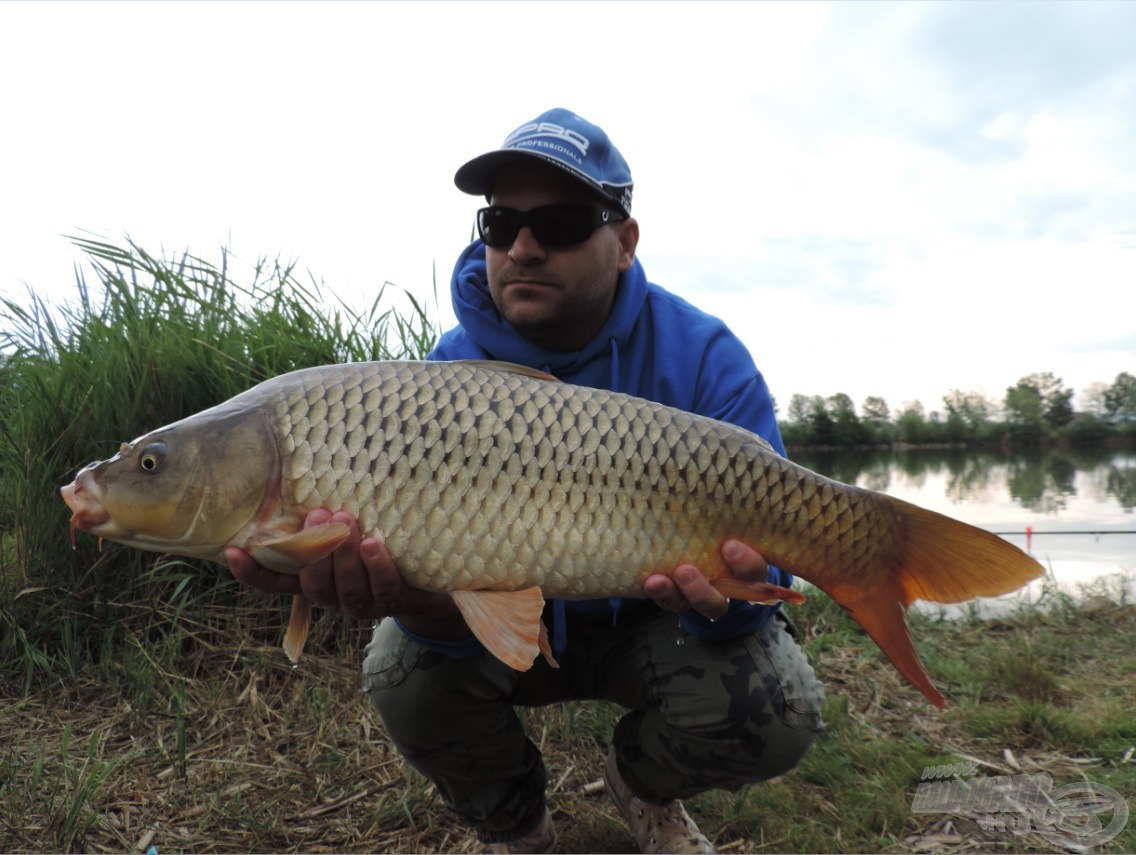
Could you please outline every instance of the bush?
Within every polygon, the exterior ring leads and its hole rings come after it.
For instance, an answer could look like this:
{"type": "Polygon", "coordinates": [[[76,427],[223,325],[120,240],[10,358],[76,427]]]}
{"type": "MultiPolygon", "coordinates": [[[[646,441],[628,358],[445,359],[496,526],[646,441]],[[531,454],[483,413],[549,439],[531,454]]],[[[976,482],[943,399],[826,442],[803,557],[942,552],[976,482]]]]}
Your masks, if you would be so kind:
{"type": "Polygon", "coordinates": [[[1078,413],[1071,422],[1061,429],[1060,436],[1068,438],[1069,442],[1074,445],[1099,445],[1109,432],[1108,426],[1098,418],[1090,413],[1078,413]]]}
{"type": "Polygon", "coordinates": [[[189,255],[158,259],[130,241],[125,247],[79,239],[105,295],[96,302],[82,274],[78,276],[78,304],[54,311],[33,293],[28,308],[7,300],[0,304],[0,636],[0,673],[30,680],[35,673],[73,673],[85,662],[117,657],[120,629],[155,603],[177,600],[179,610],[203,599],[232,598],[236,587],[228,573],[214,564],[204,573],[198,564],[114,546],[100,554],[92,538],[80,537],[73,551],[67,537],[69,513],[58,492],[81,465],[111,456],[121,442],[211,406],[273,375],[316,364],[424,356],[437,335],[421,306],[408,296],[409,309],[401,314],[387,305],[392,294],[383,286],[367,312],[343,306],[328,311],[318,299],[319,283],[301,284],[290,267],[260,261],[252,272],[250,285],[237,285],[230,276],[228,254],[222,250],[220,267],[189,255]]]}

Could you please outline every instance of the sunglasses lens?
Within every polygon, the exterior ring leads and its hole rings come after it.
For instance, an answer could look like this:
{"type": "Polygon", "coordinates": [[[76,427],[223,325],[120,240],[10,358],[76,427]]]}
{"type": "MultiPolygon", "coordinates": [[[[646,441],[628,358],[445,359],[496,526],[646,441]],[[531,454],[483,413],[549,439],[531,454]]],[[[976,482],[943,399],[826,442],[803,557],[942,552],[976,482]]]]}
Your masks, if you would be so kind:
{"type": "Polygon", "coordinates": [[[496,248],[505,248],[511,245],[516,238],[522,224],[519,213],[510,209],[497,207],[491,207],[478,210],[478,227],[479,235],[484,243],[488,246],[496,248]]]}
{"type": "Polygon", "coordinates": [[[543,246],[553,248],[567,247],[582,244],[599,228],[608,223],[618,221],[618,217],[611,211],[597,206],[582,204],[562,204],[543,206],[524,212],[501,206],[492,206],[478,210],[477,222],[479,235],[486,245],[498,249],[511,247],[521,228],[527,226],[531,229],[533,237],[543,246]]]}
{"type": "Polygon", "coordinates": [[[549,247],[563,247],[577,245],[586,241],[595,230],[593,208],[585,206],[549,206],[532,212],[530,222],[534,237],[543,245],[549,247]]]}

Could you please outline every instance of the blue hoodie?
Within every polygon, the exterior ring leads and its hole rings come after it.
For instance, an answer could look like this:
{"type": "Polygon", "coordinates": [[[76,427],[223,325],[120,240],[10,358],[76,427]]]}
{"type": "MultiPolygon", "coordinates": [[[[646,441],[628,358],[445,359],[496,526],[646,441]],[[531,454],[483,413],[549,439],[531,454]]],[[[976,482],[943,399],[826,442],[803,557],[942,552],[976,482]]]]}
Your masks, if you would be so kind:
{"type": "MultiPolygon", "coordinates": [[[[484,244],[476,240],[458,257],[451,283],[452,302],[460,325],[444,333],[428,358],[435,360],[478,359],[501,360],[540,369],[570,383],[622,392],[741,426],[766,439],[780,454],[785,455],[768,388],[747,350],[722,322],[647,280],[638,258],[620,277],[613,309],[600,334],[580,351],[565,353],[545,350],[524,338],[497,312],[488,289],[484,244]]],[[[728,615],[714,622],[691,610],[680,617],[690,634],[704,638],[726,638],[753,631],[771,617],[777,607],[732,601],[728,615]]],[[[553,601],[553,649],[563,649],[565,612],[591,616],[610,613],[616,621],[620,600],[553,601]]],[[[482,649],[477,641],[440,643],[408,633],[417,640],[450,656],[471,656],[482,649]]],[[[788,588],[793,577],[771,566],[768,581],[788,588]]]]}

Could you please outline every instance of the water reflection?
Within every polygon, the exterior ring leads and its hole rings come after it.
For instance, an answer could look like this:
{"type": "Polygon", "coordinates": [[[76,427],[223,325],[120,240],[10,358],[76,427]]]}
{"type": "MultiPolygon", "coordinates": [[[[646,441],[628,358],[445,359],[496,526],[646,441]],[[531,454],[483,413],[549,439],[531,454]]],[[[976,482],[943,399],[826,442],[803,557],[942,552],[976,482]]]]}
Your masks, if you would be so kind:
{"type": "Polygon", "coordinates": [[[929,481],[945,480],[944,497],[954,504],[994,502],[1005,491],[1020,508],[1049,516],[1068,509],[1070,500],[1079,494],[1088,499],[1117,507],[1130,514],[1136,507],[1136,453],[1105,450],[1056,449],[1028,452],[1001,453],[993,450],[942,449],[910,449],[891,452],[882,450],[802,451],[792,455],[794,462],[841,481],[888,493],[901,481],[905,492],[927,490],[929,481]]]}
{"type": "MultiPolygon", "coordinates": [[[[939,449],[914,449],[896,452],[866,451],[792,454],[795,462],[842,481],[881,491],[994,532],[1032,555],[1046,568],[1048,581],[1074,597],[1091,591],[1105,580],[1121,580],[1113,585],[1119,596],[1136,597],[1136,452],[1094,451],[1052,449],[1042,452],[1005,454],[994,450],[939,449]]],[[[1044,585],[1039,580],[1017,594],[984,602],[980,609],[996,613],[999,608],[1010,608],[1021,598],[1036,603],[1044,585]]]]}
{"type": "Polygon", "coordinates": [[[1128,465],[1123,467],[1109,466],[1105,478],[1104,490],[1106,494],[1114,496],[1126,510],[1131,511],[1136,507],[1136,466],[1129,460],[1128,465]]]}
{"type": "Polygon", "coordinates": [[[1069,497],[1077,495],[1074,480],[1077,468],[1070,460],[1061,455],[1046,454],[1041,461],[1015,460],[1008,464],[1006,476],[1010,495],[1026,509],[1047,514],[1051,514],[1066,508],[1069,497]]]}

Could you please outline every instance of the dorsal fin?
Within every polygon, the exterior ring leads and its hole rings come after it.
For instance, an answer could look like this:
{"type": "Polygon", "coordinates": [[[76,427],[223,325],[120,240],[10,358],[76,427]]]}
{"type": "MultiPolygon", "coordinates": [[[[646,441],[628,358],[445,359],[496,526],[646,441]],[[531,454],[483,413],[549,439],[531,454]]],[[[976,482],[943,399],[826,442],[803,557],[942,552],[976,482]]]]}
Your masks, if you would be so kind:
{"type": "Polygon", "coordinates": [[[542,371],[510,362],[493,360],[480,360],[466,359],[453,361],[457,363],[488,368],[493,370],[523,375],[539,379],[548,380],[559,382],[557,377],[542,371]]]}

